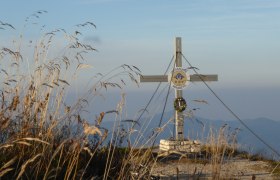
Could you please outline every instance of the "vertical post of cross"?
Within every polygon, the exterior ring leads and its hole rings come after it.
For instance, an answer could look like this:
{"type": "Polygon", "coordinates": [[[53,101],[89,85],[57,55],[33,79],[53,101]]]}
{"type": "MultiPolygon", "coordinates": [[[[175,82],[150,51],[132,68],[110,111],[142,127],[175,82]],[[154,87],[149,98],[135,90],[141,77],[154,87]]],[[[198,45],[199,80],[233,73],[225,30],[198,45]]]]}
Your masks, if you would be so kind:
{"type": "MultiPolygon", "coordinates": [[[[181,141],[185,140],[184,139],[184,118],[183,113],[176,110],[175,115],[175,126],[176,136],[176,140],[181,141]]],[[[182,48],[181,39],[180,37],[176,37],[175,42],[175,63],[176,67],[182,67],[182,48]]],[[[175,98],[179,98],[183,96],[183,93],[181,89],[176,89],[175,92],[175,98]]]]}

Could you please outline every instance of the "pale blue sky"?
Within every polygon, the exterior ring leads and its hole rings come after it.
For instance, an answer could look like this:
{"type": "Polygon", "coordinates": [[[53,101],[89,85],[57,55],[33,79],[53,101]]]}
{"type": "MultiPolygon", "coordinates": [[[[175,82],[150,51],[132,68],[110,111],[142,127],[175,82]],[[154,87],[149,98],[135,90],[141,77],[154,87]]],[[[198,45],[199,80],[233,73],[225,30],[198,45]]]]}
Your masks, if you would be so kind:
{"type": "MultiPolygon", "coordinates": [[[[260,88],[280,88],[280,49],[280,0],[274,0],[82,0],[78,1],[70,0],[51,0],[47,1],[39,0],[10,0],[1,2],[0,20],[14,25],[18,31],[0,31],[0,39],[20,33],[26,17],[38,10],[48,10],[47,14],[42,15],[39,21],[40,26],[45,24],[47,29],[51,30],[56,28],[75,29],[74,25],[88,21],[94,22],[97,26],[96,30],[88,32],[84,40],[92,41],[99,52],[92,56],[93,71],[104,72],[122,64],[131,64],[140,68],[144,74],[160,74],[164,72],[173,54],[174,44],[174,38],[178,36],[182,37],[183,53],[195,66],[199,67],[201,73],[219,73],[219,82],[211,84],[214,89],[247,88],[251,89],[260,88]]],[[[24,33],[30,38],[38,36],[38,28],[30,28],[24,33]]],[[[280,93],[273,92],[269,97],[280,97],[280,93]]],[[[143,84],[141,88],[150,90],[154,88],[143,84]]],[[[280,114],[275,110],[273,118],[280,118],[280,114]]],[[[254,117],[249,114],[243,117],[254,117]]],[[[200,90],[203,86],[197,86],[200,90]]],[[[280,105],[274,102],[274,106],[280,105]]]]}

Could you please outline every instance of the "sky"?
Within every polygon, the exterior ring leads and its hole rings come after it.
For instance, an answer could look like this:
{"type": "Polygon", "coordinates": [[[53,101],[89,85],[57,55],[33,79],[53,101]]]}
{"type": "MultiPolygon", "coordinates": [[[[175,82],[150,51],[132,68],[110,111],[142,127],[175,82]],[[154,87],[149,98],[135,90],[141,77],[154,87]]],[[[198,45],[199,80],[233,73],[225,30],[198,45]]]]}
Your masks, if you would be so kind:
{"type": "MultiPolygon", "coordinates": [[[[279,59],[280,55],[280,0],[236,0],[232,1],[220,0],[108,0],[51,0],[47,1],[37,0],[10,0],[1,2],[0,20],[14,25],[17,30],[5,31],[0,29],[1,47],[9,36],[13,37],[24,31],[26,38],[32,38],[40,36],[39,27],[31,26],[27,29],[23,29],[25,18],[38,10],[45,10],[49,12],[41,16],[37,26],[45,25],[46,29],[53,29],[58,28],[73,29],[75,25],[89,21],[94,22],[97,28],[86,33],[83,40],[92,43],[98,51],[88,58],[93,67],[92,72],[84,73],[82,79],[90,77],[93,72],[106,72],[122,64],[129,64],[137,66],[145,74],[163,74],[174,52],[174,37],[182,37],[182,52],[194,66],[200,68],[199,72],[203,74],[219,74],[219,81],[209,85],[218,92],[225,101],[243,118],[267,117],[276,120],[280,120],[279,104],[280,98],[280,63],[279,59]]],[[[196,83],[191,85],[184,91],[187,99],[194,98],[201,96],[214,102],[211,108],[205,108],[204,112],[199,113],[200,116],[222,119],[229,119],[233,118],[222,109],[204,86],[196,83]]],[[[127,92],[143,98],[133,99],[131,103],[137,101],[143,106],[157,85],[155,84],[141,84],[139,88],[132,85],[127,87],[127,92]]]]}

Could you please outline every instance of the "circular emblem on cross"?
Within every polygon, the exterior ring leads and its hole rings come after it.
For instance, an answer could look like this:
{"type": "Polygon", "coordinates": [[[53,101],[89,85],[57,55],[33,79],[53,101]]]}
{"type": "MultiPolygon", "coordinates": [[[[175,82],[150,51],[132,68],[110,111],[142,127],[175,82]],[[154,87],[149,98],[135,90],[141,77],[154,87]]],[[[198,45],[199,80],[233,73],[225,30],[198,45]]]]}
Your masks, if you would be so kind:
{"type": "Polygon", "coordinates": [[[174,109],[179,112],[183,112],[187,107],[187,104],[184,98],[180,97],[179,97],[175,99],[174,102],[174,109]]]}
{"type": "Polygon", "coordinates": [[[183,69],[180,67],[175,67],[173,71],[172,70],[170,74],[169,75],[169,81],[171,81],[172,87],[178,90],[180,90],[186,87],[189,81],[190,81],[190,77],[189,74],[187,74],[185,69],[183,69]]]}

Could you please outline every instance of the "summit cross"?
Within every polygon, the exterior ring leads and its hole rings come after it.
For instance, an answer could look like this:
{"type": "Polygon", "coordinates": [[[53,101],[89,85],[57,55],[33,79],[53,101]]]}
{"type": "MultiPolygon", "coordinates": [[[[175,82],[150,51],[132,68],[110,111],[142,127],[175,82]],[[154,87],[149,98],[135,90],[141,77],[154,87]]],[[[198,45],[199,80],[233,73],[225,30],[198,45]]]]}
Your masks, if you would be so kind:
{"type": "MultiPolygon", "coordinates": [[[[185,73],[184,75],[184,72],[182,68],[182,50],[181,39],[180,37],[176,37],[175,42],[175,68],[179,69],[178,72],[174,73],[174,69],[172,70],[171,75],[146,75],[140,76],[140,82],[168,82],[172,82],[175,89],[175,100],[179,98],[183,99],[183,92],[182,90],[185,85],[186,87],[186,83],[190,82],[205,81],[218,81],[218,75],[207,75],[197,74],[189,75],[185,73]]],[[[179,141],[184,141],[184,116],[182,111],[180,110],[176,110],[175,113],[175,122],[176,140],[179,141]]],[[[179,105],[180,107],[180,102],[179,105]]]]}

